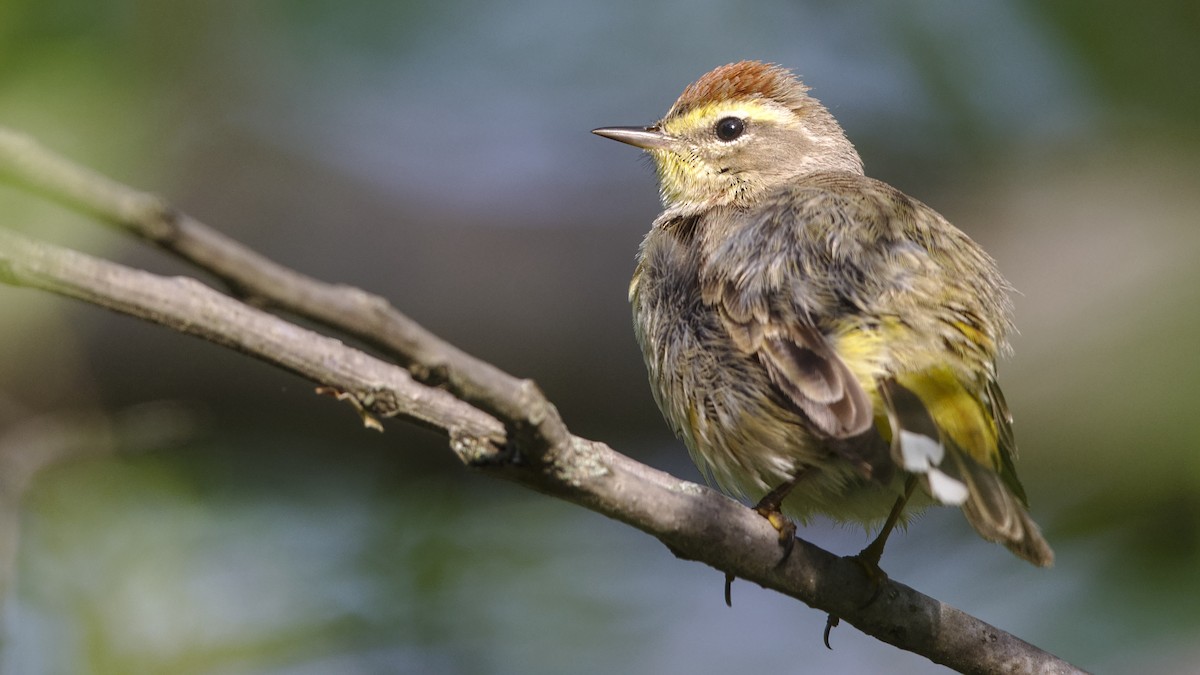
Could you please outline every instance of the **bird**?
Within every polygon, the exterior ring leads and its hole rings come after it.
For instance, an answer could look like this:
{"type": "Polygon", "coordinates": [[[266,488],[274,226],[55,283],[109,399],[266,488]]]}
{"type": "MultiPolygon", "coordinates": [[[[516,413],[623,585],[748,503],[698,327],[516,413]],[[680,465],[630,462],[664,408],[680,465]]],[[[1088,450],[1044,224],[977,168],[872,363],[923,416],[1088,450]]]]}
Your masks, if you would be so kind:
{"type": "Polygon", "coordinates": [[[861,158],[835,118],[788,68],[758,61],[743,61],[718,67],[687,86],[663,118],[650,126],[597,128],[592,133],[643,149],[654,161],[663,209],[640,244],[629,294],[637,336],[656,403],[703,473],[727,494],[748,500],[777,530],[787,558],[798,522],[805,524],[819,515],[880,530],[855,559],[882,574],[879,565],[889,534],[931,504],[960,507],[968,523],[985,540],[998,543],[1036,566],[1051,566],[1055,555],[1032,517],[1014,465],[1017,453],[1011,416],[997,380],[997,359],[1009,351],[1013,291],[990,255],[935,210],[886,183],[866,176],[861,158]]]}

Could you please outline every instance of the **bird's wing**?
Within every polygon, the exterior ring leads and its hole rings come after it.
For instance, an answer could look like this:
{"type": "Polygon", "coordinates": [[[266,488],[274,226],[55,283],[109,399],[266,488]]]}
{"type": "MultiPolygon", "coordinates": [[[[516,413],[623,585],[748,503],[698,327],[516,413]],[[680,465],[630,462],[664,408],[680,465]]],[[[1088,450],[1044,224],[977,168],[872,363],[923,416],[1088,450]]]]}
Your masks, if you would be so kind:
{"type": "Polygon", "coordinates": [[[723,212],[709,218],[708,229],[725,228],[712,236],[699,274],[702,300],[711,307],[739,351],[760,363],[779,392],[812,423],[817,433],[831,439],[848,439],[862,434],[873,427],[872,396],[832,340],[831,323],[850,310],[838,281],[843,274],[862,276],[845,267],[835,269],[833,258],[837,240],[808,236],[810,230],[832,230],[824,221],[838,219],[838,214],[824,198],[832,194],[822,189],[799,190],[768,206],[748,212],[723,212]]]}
{"type": "Polygon", "coordinates": [[[779,391],[809,419],[821,433],[831,438],[842,439],[856,436],[870,429],[873,417],[870,397],[844,361],[834,350],[825,336],[814,326],[792,321],[784,321],[753,308],[760,304],[732,285],[727,284],[713,304],[723,325],[739,349],[760,362],[779,391]]]}

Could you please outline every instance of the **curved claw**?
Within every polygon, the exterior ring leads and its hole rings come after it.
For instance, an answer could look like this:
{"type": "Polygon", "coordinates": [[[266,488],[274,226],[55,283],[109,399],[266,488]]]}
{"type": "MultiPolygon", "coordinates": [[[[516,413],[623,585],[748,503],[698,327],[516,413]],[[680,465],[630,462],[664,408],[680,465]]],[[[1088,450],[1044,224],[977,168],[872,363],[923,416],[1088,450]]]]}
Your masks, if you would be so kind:
{"type": "Polygon", "coordinates": [[[832,647],[830,643],[830,635],[833,628],[839,625],[841,619],[831,614],[827,618],[826,626],[823,635],[823,642],[827,649],[832,650],[832,647]]]}
{"type": "Polygon", "coordinates": [[[767,494],[754,506],[754,510],[766,519],[777,531],[779,535],[779,542],[784,551],[778,565],[782,565],[789,557],[794,547],[796,528],[795,524],[782,513],[781,508],[783,502],[805,474],[804,470],[800,471],[793,479],[778,486],[767,494]]]}
{"type": "MultiPolygon", "coordinates": [[[[872,587],[871,595],[860,607],[860,609],[867,607],[877,600],[888,577],[879,564],[886,539],[886,535],[873,541],[858,554],[845,558],[856,563],[865,573],[872,587]]],[[[829,640],[831,630],[840,624],[840,618],[829,613],[823,636],[824,644],[828,649],[832,649],[829,640]]]]}
{"type": "Polygon", "coordinates": [[[761,503],[755,507],[755,511],[765,518],[777,531],[779,543],[784,552],[775,566],[781,566],[787,560],[794,548],[795,541],[796,527],[792,521],[782,514],[777,505],[761,503]]]}
{"type": "MultiPolygon", "coordinates": [[[[782,566],[787,560],[794,549],[796,528],[795,524],[782,513],[781,506],[783,501],[796,485],[805,472],[801,471],[792,480],[777,487],[767,494],[754,506],[754,510],[768,521],[778,531],[778,539],[783,552],[775,567],[782,566]]],[[[727,606],[731,606],[731,586],[735,576],[730,573],[726,573],[725,584],[725,601],[727,606]]]]}

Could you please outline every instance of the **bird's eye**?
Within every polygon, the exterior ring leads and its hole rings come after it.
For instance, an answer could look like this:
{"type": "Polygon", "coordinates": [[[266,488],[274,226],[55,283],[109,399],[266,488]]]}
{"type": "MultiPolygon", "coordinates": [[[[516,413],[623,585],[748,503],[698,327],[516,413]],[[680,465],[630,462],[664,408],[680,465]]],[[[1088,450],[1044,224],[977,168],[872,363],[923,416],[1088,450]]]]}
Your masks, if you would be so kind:
{"type": "Polygon", "coordinates": [[[743,134],[745,130],[745,123],[743,119],[731,116],[720,119],[716,124],[715,131],[716,135],[721,141],[728,142],[735,140],[743,134]]]}

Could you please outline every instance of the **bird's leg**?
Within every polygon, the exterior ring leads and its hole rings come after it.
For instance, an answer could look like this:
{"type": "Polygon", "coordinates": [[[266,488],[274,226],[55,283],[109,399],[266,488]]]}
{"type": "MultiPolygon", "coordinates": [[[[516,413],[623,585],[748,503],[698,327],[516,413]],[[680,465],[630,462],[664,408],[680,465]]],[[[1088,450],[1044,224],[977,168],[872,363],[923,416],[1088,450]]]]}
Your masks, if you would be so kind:
{"type": "MultiPolygon", "coordinates": [[[[765,518],[777,531],[780,545],[783,549],[783,553],[777,565],[782,565],[789,557],[794,547],[796,527],[794,523],[783,515],[781,508],[783,502],[805,474],[806,470],[800,470],[795,476],[772,490],[768,493],[753,507],[755,511],[765,518]]],[[[725,584],[725,601],[727,606],[731,606],[731,585],[736,577],[731,573],[726,573],[725,584]]]]}
{"type": "MultiPolygon", "coordinates": [[[[917,475],[910,475],[906,481],[904,491],[894,504],[878,535],[861,552],[849,558],[861,566],[874,587],[871,597],[863,606],[871,604],[877,597],[880,589],[887,576],[880,566],[881,557],[889,535],[899,521],[905,507],[917,484],[917,475]]],[[[830,613],[827,619],[827,623],[824,633],[824,642],[826,647],[831,649],[829,641],[830,631],[839,624],[840,619],[830,613]]]]}
{"type": "Polygon", "coordinates": [[[891,532],[899,521],[907,502],[911,496],[917,484],[917,475],[910,475],[906,481],[903,494],[896,501],[876,538],[853,558],[866,570],[869,576],[881,582],[886,577],[879,565],[886,542],[891,532]]]}

